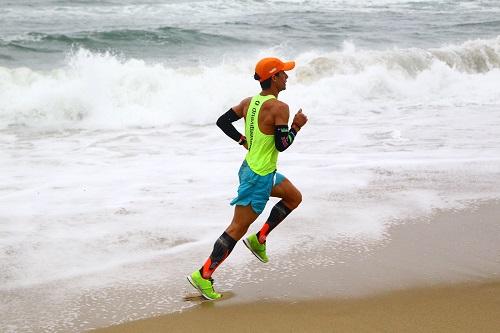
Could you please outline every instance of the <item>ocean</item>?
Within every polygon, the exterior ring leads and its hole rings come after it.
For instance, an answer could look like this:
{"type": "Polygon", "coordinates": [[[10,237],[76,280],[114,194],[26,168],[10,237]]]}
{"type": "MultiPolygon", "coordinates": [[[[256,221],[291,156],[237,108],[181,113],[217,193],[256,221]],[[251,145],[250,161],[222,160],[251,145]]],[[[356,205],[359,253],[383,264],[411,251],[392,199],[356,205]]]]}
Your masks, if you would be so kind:
{"type": "MultiPolygon", "coordinates": [[[[253,77],[255,64],[261,57],[274,56],[297,62],[279,98],[289,104],[292,115],[300,108],[310,119],[290,149],[280,155],[278,170],[285,175],[303,192],[303,204],[269,238],[275,257],[285,256],[292,251],[310,251],[323,245],[355,243],[360,246],[385,239],[388,227],[416,216],[427,216],[437,209],[459,209],[474,201],[500,199],[500,2],[493,0],[350,0],[138,1],[0,0],[0,332],[75,332],[190,307],[181,297],[189,289],[185,276],[201,265],[232,218],[231,198],[236,195],[238,169],[246,152],[214,126],[219,115],[261,90],[253,77]],[[120,296],[132,290],[141,292],[127,300],[120,296]]],[[[244,267],[255,258],[236,251],[215,274],[222,289],[233,289],[256,278],[244,267]]],[[[274,202],[273,198],[251,230],[258,230],[274,202]]],[[[290,270],[276,265],[272,270],[290,270]]]]}

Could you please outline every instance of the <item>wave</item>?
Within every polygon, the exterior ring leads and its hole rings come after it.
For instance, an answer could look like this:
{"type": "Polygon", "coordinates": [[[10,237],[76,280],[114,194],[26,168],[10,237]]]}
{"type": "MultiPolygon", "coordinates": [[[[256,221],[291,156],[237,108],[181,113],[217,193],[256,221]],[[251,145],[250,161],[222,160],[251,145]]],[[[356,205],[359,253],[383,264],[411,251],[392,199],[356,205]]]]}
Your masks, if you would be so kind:
{"type": "Polygon", "coordinates": [[[192,47],[220,45],[232,45],[246,42],[230,35],[202,32],[195,29],[188,29],[166,26],[151,30],[143,30],[123,29],[119,30],[80,32],[69,34],[49,34],[37,32],[31,32],[8,41],[0,41],[0,45],[5,47],[22,48],[32,51],[38,51],[42,52],[48,48],[52,48],[55,46],[62,50],[68,47],[79,47],[89,49],[113,49],[124,46],[122,44],[138,45],[148,45],[152,44],[159,45],[191,46],[192,47]]]}
{"type": "Polygon", "coordinates": [[[454,24],[451,26],[458,27],[468,27],[466,28],[474,27],[478,27],[483,29],[486,28],[492,28],[490,27],[496,28],[500,27],[500,20],[492,20],[488,21],[470,22],[454,24]]]}
{"type": "Polygon", "coordinates": [[[8,55],[0,54],[0,59],[7,60],[14,60],[14,58],[12,56],[8,55]]]}
{"type": "Polygon", "coordinates": [[[495,39],[468,41],[460,45],[451,45],[440,48],[428,49],[416,49],[418,48],[388,50],[384,51],[356,50],[354,44],[344,41],[344,50],[310,59],[307,66],[300,69],[300,76],[302,80],[313,80],[338,74],[353,74],[365,71],[369,68],[378,66],[414,77],[420,73],[430,69],[438,63],[442,64],[454,70],[471,74],[478,73],[485,73],[491,70],[500,68],[500,36],[495,39]]]}
{"type": "MultiPolygon", "coordinates": [[[[251,78],[256,55],[249,55],[244,58],[223,59],[221,63],[208,66],[201,64],[190,67],[172,67],[163,63],[149,63],[136,59],[127,59],[109,52],[98,53],[80,49],[70,54],[64,67],[46,72],[23,68],[12,69],[0,67],[0,129],[14,126],[70,128],[111,128],[164,126],[176,123],[203,125],[212,123],[220,112],[237,103],[235,98],[253,94],[259,89],[251,78]],[[238,97],[227,92],[239,91],[238,97]]],[[[354,104],[361,110],[376,110],[389,101],[399,101],[407,105],[438,104],[448,105],[487,104],[496,105],[500,99],[497,87],[500,76],[500,36],[495,39],[469,41],[459,45],[451,45],[436,49],[393,49],[384,51],[360,50],[346,41],[343,50],[325,54],[310,52],[299,55],[296,59],[298,65],[296,71],[291,71],[286,99],[312,109],[318,115],[330,113],[334,104],[336,109],[351,109],[354,104]],[[326,99],[326,103],[317,103],[326,99]]],[[[276,51],[262,52],[259,56],[272,54],[276,51]]]]}

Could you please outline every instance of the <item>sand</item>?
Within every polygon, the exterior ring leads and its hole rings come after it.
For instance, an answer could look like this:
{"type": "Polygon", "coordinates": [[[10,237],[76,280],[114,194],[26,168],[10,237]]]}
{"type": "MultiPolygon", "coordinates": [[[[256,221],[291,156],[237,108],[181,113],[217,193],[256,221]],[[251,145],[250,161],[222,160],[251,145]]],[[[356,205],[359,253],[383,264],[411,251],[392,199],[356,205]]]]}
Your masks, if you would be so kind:
{"type": "Polygon", "coordinates": [[[205,302],[195,309],[170,315],[133,322],[95,331],[101,333],[126,332],[222,332],[253,332],[257,331],[268,332],[493,332],[498,332],[500,328],[500,281],[478,285],[470,284],[453,286],[397,291],[360,299],[299,301],[295,302],[262,302],[230,306],[224,306],[222,302],[205,302]]]}
{"type": "Polygon", "coordinates": [[[499,201],[469,203],[465,209],[450,211],[435,211],[431,216],[407,221],[389,228],[389,234],[384,242],[372,244],[368,252],[357,254],[337,252],[338,248],[322,248],[320,254],[310,254],[331,259],[334,264],[327,266],[308,266],[304,269],[297,268],[296,274],[276,280],[272,275],[257,284],[235,286],[223,300],[212,302],[197,302],[195,307],[185,311],[137,321],[98,330],[95,332],[182,332],[198,330],[213,332],[225,331],[316,332],[500,332],[500,205],[499,201]]]}

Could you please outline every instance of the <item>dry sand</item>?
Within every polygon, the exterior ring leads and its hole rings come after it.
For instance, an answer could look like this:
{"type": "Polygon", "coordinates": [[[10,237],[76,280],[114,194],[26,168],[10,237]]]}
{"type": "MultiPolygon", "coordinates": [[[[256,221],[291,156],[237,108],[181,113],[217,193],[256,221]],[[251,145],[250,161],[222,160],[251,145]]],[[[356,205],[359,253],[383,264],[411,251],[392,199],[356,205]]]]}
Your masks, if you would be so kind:
{"type": "Polygon", "coordinates": [[[271,276],[262,283],[238,286],[222,300],[213,302],[201,302],[193,309],[178,313],[137,321],[100,330],[96,332],[187,332],[197,330],[212,332],[226,331],[250,332],[254,331],[279,332],[500,332],[500,203],[496,201],[476,203],[464,210],[446,211],[437,211],[430,217],[391,227],[386,241],[372,246],[369,252],[356,255],[338,253],[337,248],[321,249],[317,256],[329,257],[334,261],[342,260],[343,264],[297,269],[296,275],[275,279],[271,276]],[[280,291],[287,291],[286,297],[266,297],[270,295],[280,295],[280,291]],[[309,299],[294,297],[299,294],[309,299]]]}

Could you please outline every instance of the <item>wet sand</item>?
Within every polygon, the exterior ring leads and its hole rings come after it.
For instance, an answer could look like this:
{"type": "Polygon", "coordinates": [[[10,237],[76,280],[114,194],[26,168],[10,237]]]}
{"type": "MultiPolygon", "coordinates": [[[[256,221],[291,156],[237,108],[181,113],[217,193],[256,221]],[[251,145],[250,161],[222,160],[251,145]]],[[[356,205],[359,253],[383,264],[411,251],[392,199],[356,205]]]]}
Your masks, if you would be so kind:
{"type": "Polygon", "coordinates": [[[218,332],[222,331],[237,332],[401,332],[498,332],[500,328],[500,281],[476,285],[472,284],[396,291],[359,299],[299,301],[295,302],[258,302],[230,306],[226,306],[221,302],[204,302],[197,308],[183,312],[129,323],[95,331],[101,333],[121,332],[125,333],[140,332],[218,332]]]}
{"type": "Polygon", "coordinates": [[[435,211],[431,216],[412,220],[390,227],[386,239],[382,242],[371,244],[369,251],[356,254],[339,252],[339,247],[324,248],[316,255],[331,261],[332,265],[307,266],[303,269],[297,269],[294,275],[288,275],[278,278],[279,272],[264,277],[262,282],[234,287],[224,300],[213,302],[199,302],[194,308],[181,312],[133,322],[98,330],[95,332],[181,332],[198,330],[217,332],[221,330],[247,332],[258,330],[276,332],[471,332],[500,332],[500,205],[499,201],[469,203],[465,209],[449,211],[435,211]]]}

